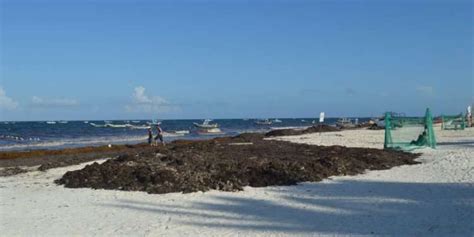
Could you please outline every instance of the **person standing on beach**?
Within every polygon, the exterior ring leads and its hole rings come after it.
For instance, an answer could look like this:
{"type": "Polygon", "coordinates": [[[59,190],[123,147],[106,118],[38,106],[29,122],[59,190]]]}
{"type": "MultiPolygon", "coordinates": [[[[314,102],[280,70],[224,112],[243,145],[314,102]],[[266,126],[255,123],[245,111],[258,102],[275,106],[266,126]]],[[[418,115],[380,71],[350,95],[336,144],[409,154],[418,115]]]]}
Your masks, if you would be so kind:
{"type": "Polygon", "coordinates": [[[160,140],[162,145],[165,145],[163,138],[163,131],[161,127],[160,128],[160,124],[157,124],[156,126],[157,134],[155,138],[155,145],[159,144],[158,143],[158,139],[160,140]]]}
{"type": "Polygon", "coordinates": [[[152,144],[153,138],[153,136],[151,127],[149,127],[148,130],[148,144],[150,145],[154,145],[152,144]]]}

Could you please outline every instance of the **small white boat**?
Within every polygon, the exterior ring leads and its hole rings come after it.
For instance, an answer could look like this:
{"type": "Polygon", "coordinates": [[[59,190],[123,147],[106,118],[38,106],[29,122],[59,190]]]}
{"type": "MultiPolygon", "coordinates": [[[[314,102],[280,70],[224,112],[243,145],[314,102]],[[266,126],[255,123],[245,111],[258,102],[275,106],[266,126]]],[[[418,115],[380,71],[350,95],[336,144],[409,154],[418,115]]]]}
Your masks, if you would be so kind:
{"type": "Polygon", "coordinates": [[[148,125],[153,126],[161,125],[162,122],[155,119],[150,122],[147,122],[148,125]]]}
{"type": "Polygon", "coordinates": [[[212,128],[208,129],[202,129],[197,131],[198,134],[201,135],[212,135],[225,134],[218,128],[212,128]]]}
{"type": "Polygon", "coordinates": [[[352,128],[356,126],[354,123],[352,123],[351,119],[345,118],[341,118],[336,122],[336,126],[342,128],[352,128]]]}
{"type": "Polygon", "coordinates": [[[278,119],[274,119],[273,122],[276,123],[282,123],[282,121],[278,119]]]}
{"type": "Polygon", "coordinates": [[[104,127],[117,128],[124,128],[133,127],[133,125],[129,124],[113,124],[109,123],[104,125],[106,126],[104,127]]]}
{"type": "Polygon", "coordinates": [[[85,124],[88,124],[90,122],[88,121],[84,121],[85,124]]]}
{"type": "Polygon", "coordinates": [[[56,121],[48,121],[45,123],[50,124],[56,124],[56,121]]]}
{"type": "Polygon", "coordinates": [[[174,131],[166,132],[165,131],[163,135],[166,136],[175,137],[184,136],[190,133],[188,130],[180,130],[178,131],[174,131]]]}
{"type": "Polygon", "coordinates": [[[91,126],[99,128],[133,128],[134,126],[130,124],[114,124],[110,123],[102,124],[89,123],[91,126]]]}
{"type": "Polygon", "coordinates": [[[69,122],[67,121],[62,120],[58,122],[61,124],[67,124],[69,122]]]}
{"type": "Polygon", "coordinates": [[[303,130],[308,128],[311,126],[285,126],[283,127],[270,127],[270,130],[279,130],[286,129],[299,130],[303,130]]]}
{"type": "Polygon", "coordinates": [[[255,124],[260,125],[271,125],[273,122],[271,120],[267,119],[263,119],[255,121],[255,124]]]}
{"type": "Polygon", "coordinates": [[[205,120],[204,120],[202,124],[196,123],[195,122],[193,123],[196,127],[201,128],[207,129],[218,128],[218,124],[216,123],[213,124],[209,123],[213,120],[207,119],[205,120]]]}

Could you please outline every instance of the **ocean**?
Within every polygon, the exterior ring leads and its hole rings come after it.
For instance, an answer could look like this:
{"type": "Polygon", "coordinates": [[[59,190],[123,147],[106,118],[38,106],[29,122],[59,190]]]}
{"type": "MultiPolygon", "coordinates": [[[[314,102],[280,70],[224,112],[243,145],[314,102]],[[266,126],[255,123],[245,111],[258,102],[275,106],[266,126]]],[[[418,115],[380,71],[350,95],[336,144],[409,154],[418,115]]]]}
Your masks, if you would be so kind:
{"type": "MultiPolygon", "coordinates": [[[[15,122],[0,122],[0,151],[15,150],[48,149],[56,149],[76,147],[105,145],[110,144],[134,144],[147,142],[147,127],[151,120],[115,120],[105,121],[101,120],[99,121],[54,121],[49,122],[43,121],[15,122]]],[[[218,134],[201,134],[192,123],[202,123],[204,120],[161,120],[161,126],[164,131],[164,138],[166,142],[178,139],[207,139],[219,136],[231,136],[246,132],[266,132],[274,129],[290,127],[305,127],[312,126],[312,121],[318,119],[310,118],[294,118],[290,119],[278,119],[282,122],[274,122],[270,125],[262,125],[256,124],[257,119],[216,119],[210,123],[217,123],[222,132],[218,134]]],[[[335,124],[338,118],[326,118],[325,124],[335,124]]],[[[369,120],[369,118],[359,118],[359,122],[364,122],[369,120]]]]}

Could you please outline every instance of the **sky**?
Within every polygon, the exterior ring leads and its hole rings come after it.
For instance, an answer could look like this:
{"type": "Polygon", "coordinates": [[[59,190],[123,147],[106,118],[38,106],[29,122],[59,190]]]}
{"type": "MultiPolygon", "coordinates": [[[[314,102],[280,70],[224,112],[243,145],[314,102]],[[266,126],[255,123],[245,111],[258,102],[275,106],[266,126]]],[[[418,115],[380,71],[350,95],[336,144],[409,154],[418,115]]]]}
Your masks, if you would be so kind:
{"type": "Polygon", "coordinates": [[[351,116],[356,117],[378,116],[387,111],[403,112],[409,115],[423,115],[426,107],[430,107],[434,114],[458,114],[474,101],[473,28],[473,2],[458,0],[374,1],[339,0],[329,1],[150,1],[102,0],[90,1],[0,0],[0,120],[77,120],[108,119],[182,119],[205,118],[276,118],[317,117],[323,110],[327,117],[351,116]]]}

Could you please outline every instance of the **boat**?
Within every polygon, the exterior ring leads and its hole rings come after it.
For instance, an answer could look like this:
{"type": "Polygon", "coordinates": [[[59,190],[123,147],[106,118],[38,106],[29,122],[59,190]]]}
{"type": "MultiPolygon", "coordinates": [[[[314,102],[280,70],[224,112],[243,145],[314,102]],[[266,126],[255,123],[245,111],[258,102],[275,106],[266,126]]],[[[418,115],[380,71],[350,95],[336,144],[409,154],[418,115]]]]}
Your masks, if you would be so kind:
{"type": "Polygon", "coordinates": [[[84,121],[85,124],[88,124],[90,122],[88,121],[84,121]]]}
{"type": "Polygon", "coordinates": [[[282,121],[278,119],[274,119],[273,122],[276,123],[282,123],[282,121]]]}
{"type": "Polygon", "coordinates": [[[217,135],[224,134],[221,129],[217,128],[209,128],[207,129],[201,129],[196,132],[200,135],[217,135]]]}
{"type": "Polygon", "coordinates": [[[267,119],[262,119],[255,121],[255,124],[260,125],[271,125],[273,122],[271,120],[267,119]]]}
{"type": "Polygon", "coordinates": [[[154,126],[161,125],[162,122],[156,119],[154,119],[150,122],[145,122],[150,126],[154,126]]]}
{"type": "Polygon", "coordinates": [[[352,123],[351,119],[347,118],[341,118],[336,122],[336,126],[340,128],[351,128],[356,127],[356,124],[352,123]]]}
{"type": "Polygon", "coordinates": [[[187,130],[177,130],[179,131],[175,131],[163,132],[163,134],[164,136],[175,137],[185,136],[189,134],[190,132],[187,130]]]}
{"type": "Polygon", "coordinates": [[[62,120],[58,122],[61,124],[67,124],[69,122],[67,121],[62,120]]]}
{"type": "Polygon", "coordinates": [[[146,124],[151,125],[159,125],[162,123],[160,122],[146,122],[146,124]]]}
{"type": "Polygon", "coordinates": [[[406,114],[404,113],[392,112],[386,112],[381,116],[377,118],[372,119],[373,123],[377,125],[377,127],[381,128],[385,128],[385,117],[387,113],[393,118],[396,117],[401,118],[406,117],[406,114]]]}
{"type": "Polygon", "coordinates": [[[134,126],[130,124],[118,124],[106,123],[102,125],[102,124],[89,123],[91,126],[99,128],[133,128],[134,126]]]}
{"type": "Polygon", "coordinates": [[[50,124],[56,124],[56,121],[48,121],[45,123],[50,124]]]}
{"type": "Polygon", "coordinates": [[[218,128],[218,124],[217,123],[211,124],[209,123],[213,120],[207,119],[205,120],[204,120],[202,124],[200,124],[195,122],[193,123],[196,127],[201,128],[207,129],[218,128]]]}
{"type": "Polygon", "coordinates": [[[133,125],[129,124],[114,124],[108,123],[104,125],[106,126],[104,127],[115,128],[124,128],[133,127],[133,125]]]}

